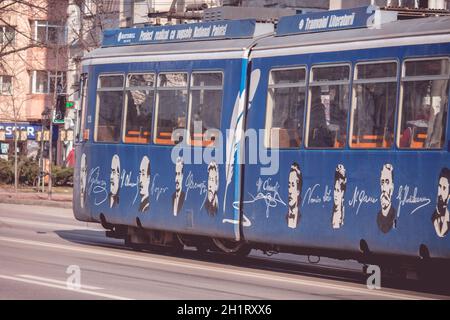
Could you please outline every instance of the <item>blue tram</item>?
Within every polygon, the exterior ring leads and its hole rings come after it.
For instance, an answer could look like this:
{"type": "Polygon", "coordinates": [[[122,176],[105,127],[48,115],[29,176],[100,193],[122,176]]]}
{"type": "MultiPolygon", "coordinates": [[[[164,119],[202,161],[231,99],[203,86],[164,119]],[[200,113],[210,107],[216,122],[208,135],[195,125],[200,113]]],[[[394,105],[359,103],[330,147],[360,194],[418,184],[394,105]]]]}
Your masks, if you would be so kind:
{"type": "Polygon", "coordinates": [[[123,238],[130,245],[149,244],[181,248],[185,245],[233,254],[247,254],[252,247],[267,252],[287,252],[372,262],[378,259],[409,261],[430,260],[448,261],[450,257],[449,185],[450,181],[450,140],[448,104],[450,69],[450,18],[442,17],[397,21],[395,13],[379,11],[374,7],[283,17],[273,32],[273,25],[260,25],[251,20],[210,22],[175,26],[105,31],[103,46],[84,57],[82,83],[82,112],[76,152],[77,158],[73,209],[77,220],[101,223],[111,237],[123,238]]]}

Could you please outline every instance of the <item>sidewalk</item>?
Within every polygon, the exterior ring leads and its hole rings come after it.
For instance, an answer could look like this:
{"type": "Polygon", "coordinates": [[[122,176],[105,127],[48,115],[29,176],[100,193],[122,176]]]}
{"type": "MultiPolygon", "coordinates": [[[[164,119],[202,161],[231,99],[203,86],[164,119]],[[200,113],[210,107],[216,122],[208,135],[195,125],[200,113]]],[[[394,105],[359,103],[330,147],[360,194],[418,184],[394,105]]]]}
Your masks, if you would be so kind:
{"type": "Polygon", "coordinates": [[[48,194],[35,192],[28,190],[20,190],[20,188],[16,194],[13,190],[0,187],[0,203],[19,204],[38,206],[47,206],[61,208],[72,208],[72,193],[68,194],[58,193],[52,193],[52,200],[48,200],[48,194]]]}

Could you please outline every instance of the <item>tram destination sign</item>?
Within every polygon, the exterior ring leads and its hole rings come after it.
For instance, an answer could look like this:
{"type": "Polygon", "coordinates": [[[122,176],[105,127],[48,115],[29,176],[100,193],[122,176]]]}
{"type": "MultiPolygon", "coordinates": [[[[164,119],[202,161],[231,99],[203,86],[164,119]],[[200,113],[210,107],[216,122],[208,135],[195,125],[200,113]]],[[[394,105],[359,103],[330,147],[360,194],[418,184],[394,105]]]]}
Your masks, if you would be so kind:
{"type": "Polygon", "coordinates": [[[102,45],[104,47],[129,45],[146,44],[174,42],[194,41],[203,40],[226,39],[249,38],[254,36],[256,21],[251,19],[246,20],[222,21],[164,26],[159,26],[139,28],[113,29],[104,31],[102,45]]]}
{"type": "Polygon", "coordinates": [[[359,28],[366,28],[374,24],[376,13],[379,8],[376,6],[367,6],[350,9],[319,12],[290,16],[282,17],[279,22],[277,27],[276,36],[282,36],[296,34],[300,34],[339,30],[359,28]]]}

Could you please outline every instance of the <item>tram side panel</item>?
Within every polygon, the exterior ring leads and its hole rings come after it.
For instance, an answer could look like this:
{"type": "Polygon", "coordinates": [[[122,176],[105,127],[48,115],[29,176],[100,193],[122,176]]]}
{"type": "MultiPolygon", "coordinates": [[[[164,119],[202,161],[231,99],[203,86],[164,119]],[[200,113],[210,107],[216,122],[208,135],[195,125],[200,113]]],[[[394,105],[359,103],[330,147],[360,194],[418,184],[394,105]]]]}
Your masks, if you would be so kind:
{"type": "MultiPolygon", "coordinates": [[[[77,219],[85,221],[99,221],[102,213],[109,224],[136,226],[140,225],[144,228],[233,239],[239,236],[239,221],[235,220],[236,215],[234,209],[239,176],[227,173],[226,157],[230,157],[230,144],[226,131],[236,122],[239,99],[242,93],[241,82],[242,59],[228,59],[226,60],[204,60],[131,64],[103,65],[93,66],[90,74],[88,118],[87,127],[90,131],[90,137],[88,141],[77,146],[77,165],[75,177],[75,185],[80,187],[74,191],[74,211],[77,219]],[[156,144],[154,138],[150,144],[116,143],[100,143],[94,141],[96,109],[96,93],[98,77],[103,74],[115,74],[154,73],[159,74],[165,72],[176,72],[192,74],[192,72],[219,72],[223,74],[223,89],[220,119],[220,130],[224,140],[218,137],[214,148],[188,145],[183,149],[183,143],[177,147],[173,145],[156,144]],[[177,161],[178,156],[182,157],[183,161],[177,161]]],[[[164,108],[165,104],[162,100],[158,108],[164,108]]],[[[154,117],[157,112],[153,109],[154,117]]]]}
{"type": "MultiPolygon", "coordinates": [[[[447,130],[445,144],[441,150],[401,150],[397,148],[373,150],[369,148],[358,150],[348,148],[322,150],[301,148],[279,149],[279,169],[275,174],[263,175],[261,169],[268,166],[262,164],[246,166],[244,186],[243,213],[250,223],[242,228],[247,241],[305,248],[340,250],[358,253],[363,242],[374,253],[413,256],[418,257],[421,245],[427,246],[431,257],[450,259],[450,235],[436,226],[436,212],[439,189],[447,180],[439,178],[450,166],[448,116],[447,112],[447,130]],[[382,208],[389,201],[388,216],[381,216],[382,208]],[[344,183],[336,184],[337,180],[345,183],[345,192],[340,192],[344,183]]],[[[353,68],[358,61],[399,61],[400,66],[404,59],[412,57],[449,57],[450,46],[441,44],[328,53],[267,58],[253,58],[252,70],[260,69],[261,79],[252,106],[249,110],[247,128],[261,129],[265,128],[269,83],[270,71],[276,69],[305,67],[310,72],[312,65],[347,64],[353,68]]],[[[247,143],[247,158],[252,147],[247,143]]],[[[398,110],[395,116],[395,124],[398,118],[398,110]]],[[[265,145],[259,140],[259,147],[265,145]]]]}

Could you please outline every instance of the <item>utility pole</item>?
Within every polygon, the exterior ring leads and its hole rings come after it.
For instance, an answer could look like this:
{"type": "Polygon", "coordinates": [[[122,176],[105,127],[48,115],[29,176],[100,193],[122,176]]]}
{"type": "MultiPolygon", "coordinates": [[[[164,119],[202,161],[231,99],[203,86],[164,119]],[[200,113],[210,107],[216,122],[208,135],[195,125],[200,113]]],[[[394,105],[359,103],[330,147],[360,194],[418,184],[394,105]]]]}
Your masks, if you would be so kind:
{"type": "MultiPolygon", "coordinates": [[[[59,63],[59,47],[60,49],[59,43],[55,46],[56,54],[56,65],[54,77],[53,99],[53,103],[51,104],[50,115],[50,123],[49,130],[50,128],[49,137],[49,172],[48,193],[48,199],[51,200],[52,198],[52,190],[53,178],[52,174],[53,158],[53,113],[55,112],[57,103],[58,95],[59,63]]],[[[63,78],[60,79],[63,81],[63,78]]],[[[61,76],[62,78],[62,73],[61,76]]]]}
{"type": "MultiPolygon", "coordinates": [[[[51,104],[49,121],[50,121],[49,130],[49,170],[48,191],[48,199],[51,200],[52,198],[52,176],[53,154],[53,123],[53,118],[52,120],[54,107],[56,104],[56,87],[57,77],[55,77],[55,85],[54,92],[53,103],[51,104]]],[[[57,72],[56,70],[56,74],[57,76],[57,72]]]]}

